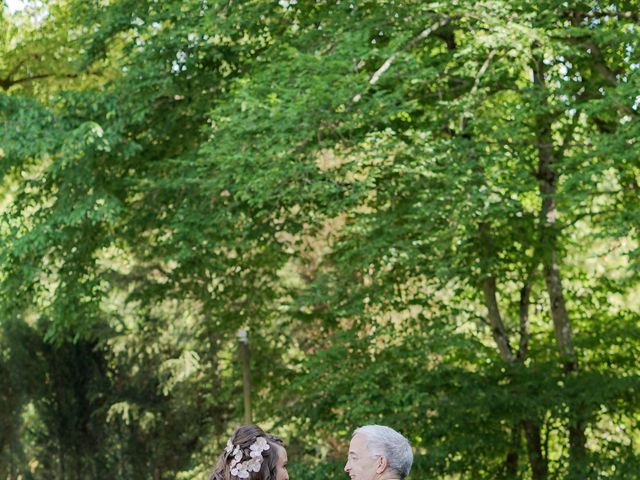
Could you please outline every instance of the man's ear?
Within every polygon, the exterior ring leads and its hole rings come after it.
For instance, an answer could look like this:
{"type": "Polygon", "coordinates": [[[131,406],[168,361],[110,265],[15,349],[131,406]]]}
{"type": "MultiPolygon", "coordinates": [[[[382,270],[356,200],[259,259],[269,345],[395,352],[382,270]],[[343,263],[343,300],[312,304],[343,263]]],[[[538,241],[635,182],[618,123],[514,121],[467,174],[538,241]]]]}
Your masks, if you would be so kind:
{"type": "Polygon", "coordinates": [[[384,472],[387,468],[388,466],[388,462],[385,456],[379,456],[376,461],[376,473],[380,474],[384,472]]]}

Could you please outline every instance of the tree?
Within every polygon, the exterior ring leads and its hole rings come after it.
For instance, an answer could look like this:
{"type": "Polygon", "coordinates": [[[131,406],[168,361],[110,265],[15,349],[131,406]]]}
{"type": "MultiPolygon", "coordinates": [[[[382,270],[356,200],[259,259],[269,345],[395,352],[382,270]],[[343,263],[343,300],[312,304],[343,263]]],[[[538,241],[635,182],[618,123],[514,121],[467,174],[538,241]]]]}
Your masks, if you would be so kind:
{"type": "Polygon", "coordinates": [[[108,365],[107,398],[93,412],[110,421],[100,445],[119,453],[105,460],[105,470],[122,476],[188,477],[202,472],[239,408],[232,356],[234,331],[244,324],[255,335],[259,419],[282,421],[295,431],[293,440],[339,445],[353,425],[370,420],[393,422],[410,435],[421,455],[416,472],[474,478],[582,478],[638,470],[633,435],[616,433],[637,423],[638,370],[635,361],[638,330],[633,296],[638,280],[638,160],[633,148],[638,134],[637,3],[459,2],[453,5],[412,1],[340,2],[152,2],[130,0],[114,2],[52,2],[42,24],[20,30],[19,46],[0,70],[12,82],[1,99],[3,191],[11,194],[1,208],[0,230],[7,242],[0,252],[3,325],[28,319],[61,354],[86,347],[108,365]],[[61,78],[49,76],[61,51],[73,55],[61,78]],[[59,30],[73,18],[79,28],[59,30]],[[21,65],[33,50],[44,53],[21,65]]]}

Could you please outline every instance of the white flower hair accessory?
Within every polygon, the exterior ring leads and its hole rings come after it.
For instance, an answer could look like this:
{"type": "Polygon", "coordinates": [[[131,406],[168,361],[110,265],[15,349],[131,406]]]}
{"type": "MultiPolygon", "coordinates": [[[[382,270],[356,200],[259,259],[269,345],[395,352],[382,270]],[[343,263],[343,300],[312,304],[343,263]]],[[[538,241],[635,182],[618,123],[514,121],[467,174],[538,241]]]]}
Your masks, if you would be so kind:
{"type": "Polygon", "coordinates": [[[259,472],[263,461],[262,452],[271,449],[265,437],[257,437],[255,441],[250,445],[249,449],[241,449],[238,445],[234,445],[229,438],[225,450],[232,458],[230,465],[230,472],[232,476],[244,479],[249,478],[250,472],[259,472]],[[246,461],[242,461],[245,455],[249,457],[246,461]]]}

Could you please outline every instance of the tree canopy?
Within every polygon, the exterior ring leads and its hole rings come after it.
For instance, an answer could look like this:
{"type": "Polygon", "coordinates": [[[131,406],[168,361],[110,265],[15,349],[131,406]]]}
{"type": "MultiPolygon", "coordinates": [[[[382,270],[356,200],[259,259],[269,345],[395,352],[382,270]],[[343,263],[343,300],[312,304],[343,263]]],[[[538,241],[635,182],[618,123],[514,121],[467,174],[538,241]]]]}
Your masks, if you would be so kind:
{"type": "Polygon", "coordinates": [[[296,479],[337,477],[351,430],[364,423],[387,423],[410,437],[417,454],[412,478],[531,479],[631,478],[639,469],[640,373],[636,359],[640,353],[640,121],[639,2],[560,1],[272,0],[57,0],[25,3],[25,9],[0,14],[0,478],[204,479],[231,430],[242,421],[241,366],[236,354],[236,330],[250,330],[255,420],[286,438],[296,479]]]}

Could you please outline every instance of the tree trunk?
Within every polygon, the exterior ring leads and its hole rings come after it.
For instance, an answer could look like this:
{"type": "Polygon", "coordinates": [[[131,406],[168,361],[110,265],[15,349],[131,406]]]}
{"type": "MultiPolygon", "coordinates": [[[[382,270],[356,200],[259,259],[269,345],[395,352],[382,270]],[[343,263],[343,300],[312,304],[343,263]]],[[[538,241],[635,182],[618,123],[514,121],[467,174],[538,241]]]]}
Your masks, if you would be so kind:
{"type": "Polygon", "coordinates": [[[521,443],[521,425],[515,424],[512,430],[511,449],[507,454],[505,462],[505,479],[517,479],[518,477],[519,454],[521,443]]]}
{"type": "Polygon", "coordinates": [[[528,353],[530,333],[529,328],[529,310],[530,296],[532,288],[532,283],[536,268],[533,268],[530,272],[523,286],[520,291],[519,312],[519,321],[520,325],[519,330],[520,336],[519,345],[516,357],[519,362],[523,363],[528,353]]]}
{"type": "Polygon", "coordinates": [[[58,456],[59,460],[58,465],[58,479],[60,480],[64,480],[67,478],[66,477],[65,453],[59,439],[58,452],[58,456]]]}
{"type": "Polygon", "coordinates": [[[533,421],[525,420],[523,425],[527,442],[527,451],[532,473],[533,480],[543,480],[547,478],[548,474],[548,464],[547,460],[543,454],[541,436],[541,429],[539,424],[533,421]]]}
{"type": "MultiPolygon", "coordinates": [[[[576,371],[578,366],[575,351],[573,346],[571,326],[565,304],[559,267],[557,263],[557,255],[555,245],[555,237],[551,242],[546,245],[543,244],[543,248],[549,248],[549,252],[545,252],[544,265],[545,282],[547,288],[557,344],[561,354],[564,368],[566,372],[572,372],[576,371]]],[[[545,235],[547,240],[551,240],[550,235],[545,235]]]]}
{"type": "Polygon", "coordinates": [[[585,426],[584,422],[578,419],[572,419],[569,426],[569,436],[570,470],[573,478],[586,478],[586,470],[585,472],[587,456],[585,426]]]}
{"type": "MultiPolygon", "coordinates": [[[[520,328],[520,338],[518,352],[514,354],[505,325],[502,319],[497,298],[497,287],[495,278],[491,276],[485,277],[482,281],[482,287],[485,305],[487,309],[489,323],[491,327],[494,340],[502,359],[509,365],[524,363],[528,350],[529,338],[529,302],[533,279],[537,266],[533,265],[520,292],[519,318],[520,328]]],[[[548,470],[547,458],[543,455],[540,438],[540,428],[530,428],[526,437],[529,462],[534,480],[546,479],[548,470]]],[[[517,478],[519,457],[521,426],[516,426],[513,431],[510,450],[507,454],[505,461],[505,470],[506,478],[517,478]]],[[[489,257],[492,253],[492,244],[488,225],[483,221],[479,226],[479,233],[486,250],[485,254],[489,257]]],[[[524,425],[536,425],[532,420],[525,420],[524,425]]]]}
{"type": "MultiPolygon", "coordinates": [[[[545,281],[550,304],[551,316],[553,321],[555,336],[565,372],[570,374],[578,370],[577,356],[573,344],[573,336],[570,321],[566,307],[558,259],[557,234],[557,215],[556,200],[558,175],[554,165],[557,161],[554,149],[544,74],[545,66],[541,57],[535,57],[533,66],[534,82],[540,94],[538,102],[543,108],[536,116],[535,121],[538,152],[538,168],[537,175],[542,203],[540,214],[540,244],[545,281]]],[[[570,469],[572,473],[579,471],[586,455],[585,424],[570,418],[569,432],[570,436],[570,469]]]]}
{"type": "Polygon", "coordinates": [[[486,277],[482,282],[485,304],[488,310],[488,315],[494,340],[504,361],[510,364],[514,363],[515,357],[511,348],[505,327],[501,317],[497,302],[496,293],[496,285],[495,278],[491,277],[486,277]]]}
{"type": "MultiPolygon", "coordinates": [[[[501,356],[504,361],[509,364],[513,364],[515,359],[505,326],[503,322],[497,300],[497,288],[495,276],[489,274],[483,278],[481,283],[485,305],[487,309],[489,322],[494,340],[501,356]]],[[[484,254],[488,257],[492,256],[493,252],[493,248],[492,241],[489,230],[489,225],[485,222],[479,223],[479,235],[485,250],[484,254]]]]}

